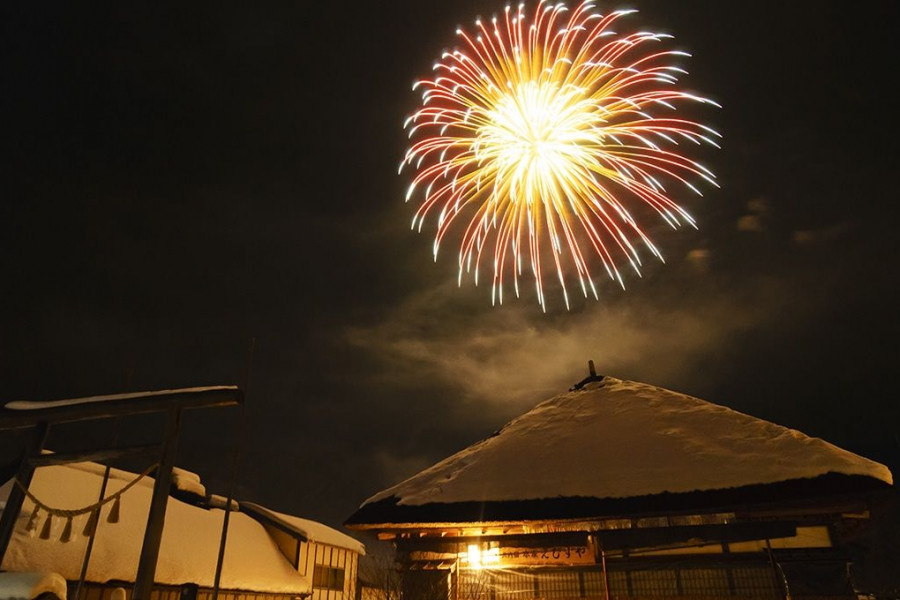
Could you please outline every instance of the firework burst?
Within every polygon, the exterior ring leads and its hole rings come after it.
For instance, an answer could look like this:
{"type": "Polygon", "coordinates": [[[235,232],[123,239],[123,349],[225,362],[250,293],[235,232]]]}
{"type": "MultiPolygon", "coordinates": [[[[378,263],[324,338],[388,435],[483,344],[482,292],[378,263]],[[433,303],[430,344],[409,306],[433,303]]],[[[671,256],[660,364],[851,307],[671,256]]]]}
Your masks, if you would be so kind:
{"type": "Polygon", "coordinates": [[[531,270],[539,303],[546,310],[543,273],[555,272],[568,308],[567,279],[577,278],[582,294],[598,297],[591,269],[602,263],[603,272],[624,287],[618,264],[627,263],[639,276],[642,246],[662,261],[662,256],[629,209],[638,206],[648,207],[672,227],[695,222],[672,198],[664,185],[677,184],[699,194],[691,181],[704,180],[715,186],[713,172],[681,153],[679,142],[716,145],[718,134],[707,126],[675,115],[679,103],[716,103],[677,89],[678,77],[687,72],[672,63],[687,53],[659,48],[668,35],[641,31],[619,36],[611,27],[630,10],[600,15],[589,1],[573,9],[541,1],[530,15],[523,4],[486,23],[478,19],[474,33],[457,30],[463,48],[445,53],[434,66],[434,77],[417,81],[412,89],[422,91],[422,106],[405,121],[412,143],[401,164],[416,170],[406,197],[422,196],[411,225],[420,232],[428,215],[438,212],[434,256],[454,223],[463,221],[459,257],[459,284],[465,273],[473,273],[476,285],[484,254],[492,260],[492,300],[502,304],[505,286],[511,285],[517,297],[526,271],[531,270]]]}

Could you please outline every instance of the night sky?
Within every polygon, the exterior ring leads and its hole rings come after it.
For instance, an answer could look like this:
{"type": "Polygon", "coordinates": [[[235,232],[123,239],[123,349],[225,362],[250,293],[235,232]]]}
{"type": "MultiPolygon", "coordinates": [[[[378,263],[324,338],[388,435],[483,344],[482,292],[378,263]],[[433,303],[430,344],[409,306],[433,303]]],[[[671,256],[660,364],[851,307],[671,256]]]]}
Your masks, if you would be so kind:
{"type": "MultiPolygon", "coordinates": [[[[413,207],[403,201],[408,180],[396,173],[407,144],[402,124],[419,99],[410,86],[455,39],[455,27],[503,10],[493,1],[404,2],[160,3],[3,2],[0,6],[0,114],[2,118],[0,389],[2,400],[44,400],[106,393],[230,383],[249,384],[245,420],[236,409],[191,413],[179,451],[178,464],[201,474],[211,491],[224,494],[234,441],[243,437],[236,496],[337,526],[367,497],[483,437],[513,417],[584,378],[591,358],[601,373],[672,388],[819,436],[900,470],[900,411],[897,394],[898,328],[896,138],[897,4],[803,1],[639,0],[600,7],[640,9],[617,27],[673,32],[673,47],[692,52],[684,85],[723,104],[699,115],[725,135],[721,151],[702,153],[723,187],[681,199],[698,221],[699,230],[649,227],[667,264],[649,262],[642,278],[626,276],[627,291],[600,279],[601,300],[576,300],[568,313],[555,295],[544,315],[532,294],[492,309],[489,286],[456,285],[456,256],[451,246],[432,261],[430,233],[409,231],[413,207]]],[[[107,430],[59,432],[50,447],[86,447],[116,436],[107,430]]],[[[161,423],[119,425],[120,442],[156,435],[161,423]]]]}

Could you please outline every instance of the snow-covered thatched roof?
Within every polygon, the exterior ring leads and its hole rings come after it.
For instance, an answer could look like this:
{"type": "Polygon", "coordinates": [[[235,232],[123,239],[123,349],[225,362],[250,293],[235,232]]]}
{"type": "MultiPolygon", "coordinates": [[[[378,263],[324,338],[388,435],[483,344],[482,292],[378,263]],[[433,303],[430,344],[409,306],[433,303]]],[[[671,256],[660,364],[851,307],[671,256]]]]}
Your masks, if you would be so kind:
{"type": "Polygon", "coordinates": [[[455,454],[407,480],[369,498],[347,524],[407,522],[402,515],[429,515],[433,519],[447,512],[416,509],[467,504],[484,510],[485,503],[511,503],[563,498],[625,499],[741,488],[839,475],[876,480],[876,484],[892,484],[892,475],[885,466],[859,456],[817,438],[683,394],[645,384],[606,377],[577,390],[554,397],[507,424],[499,432],[455,454]]]}
{"type": "MultiPolygon", "coordinates": [[[[175,585],[193,582],[206,588],[213,585],[224,512],[217,509],[209,510],[169,497],[156,574],[156,582],[175,585]]],[[[274,593],[304,594],[311,591],[311,581],[292,567],[261,524],[245,514],[232,512],[221,582],[221,588],[274,593]]],[[[97,532],[86,580],[97,582],[118,581],[134,582],[152,493],[153,479],[146,478],[123,494],[121,500],[120,523],[106,523],[110,505],[104,507],[97,532]]],[[[78,580],[87,541],[81,534],[88,517],[84,515],[74,519],[72,540],[65,544],[58,540],[65,524],[63,519],[55,518],[50,540],[27,534],[24,529],[34,505],[27,499],[18,520],[14,534],[1,568],[10,571],[53,571],[70,580],[78,580]]],[[[103,467],[92,462],[64,466],[46,466],[36,470],[30,490],[39,500],[56,509],[80,508],[97,502],[103,476],[103,467]]],[[[106,495],[119,491],[136,476],[131,473],[112,468],[106,495]]],[[[39,529],[46,514],[42,514],[39,529]]]]}

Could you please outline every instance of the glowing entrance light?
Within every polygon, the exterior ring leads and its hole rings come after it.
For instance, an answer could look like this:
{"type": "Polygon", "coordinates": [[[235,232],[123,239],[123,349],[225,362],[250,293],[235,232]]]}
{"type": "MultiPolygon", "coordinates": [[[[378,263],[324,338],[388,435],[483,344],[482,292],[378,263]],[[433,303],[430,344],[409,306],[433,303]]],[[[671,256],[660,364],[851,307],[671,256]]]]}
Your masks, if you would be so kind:
{"type": "Polygon", "coordinates": [[[470,569],[478,570],[499,564],[500,558],[499,547],[495,547],[482,550],[481,546],[474,544],[467,546],[467,551],[459,554],[460,560],[466,563],[470,569]]]}
{"type": "Polygon", "coordinates": [[[481,556],[481,552],[479,547],[475,545],[469,545],[468,548],[467,557],[469,565],[472,568],[478,570],[482,568],[481,556]]]}

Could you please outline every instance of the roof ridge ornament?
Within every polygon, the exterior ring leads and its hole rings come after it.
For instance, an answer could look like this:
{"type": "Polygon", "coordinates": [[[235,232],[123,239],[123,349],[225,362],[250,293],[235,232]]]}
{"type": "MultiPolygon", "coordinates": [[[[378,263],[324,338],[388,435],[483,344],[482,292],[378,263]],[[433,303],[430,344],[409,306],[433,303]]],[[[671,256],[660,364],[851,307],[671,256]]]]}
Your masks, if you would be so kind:
{"type": "Polygon", "coordinates": [[[602,382],[605,376],[597,374],[593,360],[589,360],[588,363],[589,375],[569,389],[569,392],[581,390],[587,383],[594,382],[602,382]]]}

